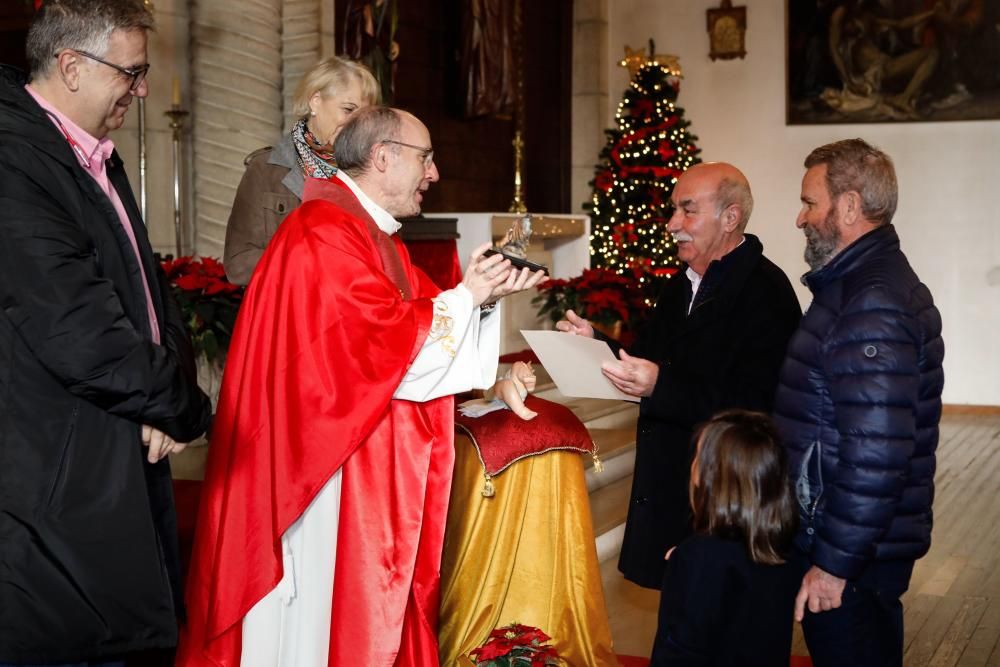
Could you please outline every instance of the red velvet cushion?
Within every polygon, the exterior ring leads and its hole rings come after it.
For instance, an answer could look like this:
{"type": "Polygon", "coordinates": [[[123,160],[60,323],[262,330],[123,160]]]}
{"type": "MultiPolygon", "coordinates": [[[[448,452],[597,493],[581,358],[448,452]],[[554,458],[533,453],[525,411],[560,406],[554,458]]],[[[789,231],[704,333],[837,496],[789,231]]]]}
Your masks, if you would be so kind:
{"type": "Polygon", "coordinates": [[[456,412],[456,427],[469,435],[478,452],[486,473],[494,477],[518,459],[552,450],[565,449],[591,453],[594,445],[586,428],[566,406],[529,395],[525,401],[525,406],[539,414],[533,420],[524,421],[508,409],[495,411],[478,418],[467,417],[456,412]]]}

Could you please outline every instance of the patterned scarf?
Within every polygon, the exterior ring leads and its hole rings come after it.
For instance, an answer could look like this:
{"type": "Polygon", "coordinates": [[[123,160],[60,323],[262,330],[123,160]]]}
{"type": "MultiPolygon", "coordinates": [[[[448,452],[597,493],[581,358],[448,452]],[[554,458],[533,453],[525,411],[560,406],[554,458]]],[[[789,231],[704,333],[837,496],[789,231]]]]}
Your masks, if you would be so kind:
{"type": "Polygon", "coordinates": [[[307,126],[306,119],[299,119],[293,128],[291,134],[297,155],[298,164],[307,178],[316,178],[329,179],[337,172],[332,146],[328,145],[321,145],[307,126]]]}

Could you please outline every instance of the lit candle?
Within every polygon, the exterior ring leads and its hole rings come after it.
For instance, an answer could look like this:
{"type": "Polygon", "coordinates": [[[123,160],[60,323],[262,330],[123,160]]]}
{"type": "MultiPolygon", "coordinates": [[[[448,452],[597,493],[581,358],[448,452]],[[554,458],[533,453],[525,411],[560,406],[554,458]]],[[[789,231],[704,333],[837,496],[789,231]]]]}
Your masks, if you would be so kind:
{"type": "Polygon", "coordinates": [[[181,105],[181,94],[180,81],[178,77],[173,77],[172,96],[172,104],[175,108],[179,108],[181,105]]]}

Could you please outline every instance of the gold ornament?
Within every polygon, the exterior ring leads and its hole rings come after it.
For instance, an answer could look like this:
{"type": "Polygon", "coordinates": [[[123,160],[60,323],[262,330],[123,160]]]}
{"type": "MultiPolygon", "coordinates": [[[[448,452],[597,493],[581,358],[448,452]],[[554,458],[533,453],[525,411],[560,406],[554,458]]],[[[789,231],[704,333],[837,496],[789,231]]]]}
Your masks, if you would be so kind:
{"type": "MultiPolygon", "coordinates": [[[[619,62],[619,66],[628,68],[629,72],[630,78],[635,78],[642,66],[651,63],[656,63],[662,66],[668,70],[670,74],[679,78],[683,78],[678,56],[670,54],[656,54],[647,59],[646,50],[642,48],[634,50],[625,45],[625,57],[619,62]]],[[[654,51],[652,40],[650,40],[650,54],[654,51]]]]}
{"type": "Polygon", "coordinates": [[[630,78],[634,78],[638,73],[639,69],[647,62],[645,55],[645,49],[642,48],[635,50],[626,45],[625,50],[626,56],[620,61],[619,65],[629,69],[630,78]]]}

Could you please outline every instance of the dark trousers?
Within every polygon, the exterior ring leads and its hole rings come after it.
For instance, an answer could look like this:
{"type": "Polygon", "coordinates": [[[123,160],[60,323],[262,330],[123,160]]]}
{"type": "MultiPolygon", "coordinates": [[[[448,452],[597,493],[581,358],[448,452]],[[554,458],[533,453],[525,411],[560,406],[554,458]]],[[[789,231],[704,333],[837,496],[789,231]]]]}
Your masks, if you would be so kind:
{"type": "Polygon", "coordinates": [[[814,667],[901,667],[903,651],[903,611],[900,597],[904,591],[879,591],[848,581],[843,594],[841,607],[814,614],[807,610],[801,625],[814,667]]]}

